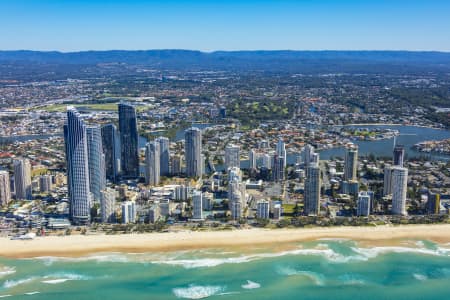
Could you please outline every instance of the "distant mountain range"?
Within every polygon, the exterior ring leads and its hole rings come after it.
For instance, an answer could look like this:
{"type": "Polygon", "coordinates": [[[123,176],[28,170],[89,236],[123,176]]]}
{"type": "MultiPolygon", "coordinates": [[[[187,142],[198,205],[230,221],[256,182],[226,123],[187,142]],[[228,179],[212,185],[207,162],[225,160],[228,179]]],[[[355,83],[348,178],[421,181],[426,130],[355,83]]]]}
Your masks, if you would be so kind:
{"type": "Polygon", "coordinates": [[[89,51],[65,53],[52,51],[53,52],[31,51],[23,50],[21,51],[0,51],[0,65],[31,65],[35,66],[64,65],[68,66],[81,65],[88,66],[114,63],[144,66],[163,69],[184,70],[213,70],[283,72],[316,73],[339,72],[361,72],[365,73],[398,72],[450,71],[450,53],[442,52],[385,51],[248,51],[227,51],[205,52],[185,50],[162,50],[128,51],[115,50],[107,51],[89,51]]]}

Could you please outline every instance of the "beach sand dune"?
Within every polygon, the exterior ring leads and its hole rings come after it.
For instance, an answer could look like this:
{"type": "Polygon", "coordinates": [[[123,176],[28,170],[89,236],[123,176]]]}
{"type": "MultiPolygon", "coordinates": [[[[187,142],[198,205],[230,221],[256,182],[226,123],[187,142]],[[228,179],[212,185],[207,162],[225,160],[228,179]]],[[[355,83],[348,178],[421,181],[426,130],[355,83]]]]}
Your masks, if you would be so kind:
{"type": "Polygon", "coordinates": [[[212,248],[228,248],[266,245],[271,246],[327,238],[344,238],[363,242],[369,245],[387,244],[406,239],[424,239],[442,243],[450,243],[450,224],[442,225],[415,225],[368,227],[341,227],[319,228],[289,229],[247,229],[227,231],[184,231],[161,233],[111,235],[82,235],[37,237],[33,240],[11,240],[5,237],[0,238],[0,256],[6,257],[19,258],[45,256],[61,256],[72,257],[101,252],[127,252],[131,253],[146,252],[173,251],[212,248]]]}

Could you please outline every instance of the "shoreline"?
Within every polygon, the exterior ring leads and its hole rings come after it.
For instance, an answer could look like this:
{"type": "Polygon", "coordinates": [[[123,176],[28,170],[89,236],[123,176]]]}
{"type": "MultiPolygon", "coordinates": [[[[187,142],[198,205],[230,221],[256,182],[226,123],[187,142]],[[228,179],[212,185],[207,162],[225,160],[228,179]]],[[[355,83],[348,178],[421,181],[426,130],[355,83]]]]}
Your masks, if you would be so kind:
{"type": "Polygon", "coordinates": [[[163,233],[129,234],[107,235],[102,234],[94,235],[82,235],[37,237],[32,240],[11,240],[5,237],[0,237],[0,257],[9,258],[29,258],[46,256],[65,257],[79,257],[99,253],[115,252],[130,253],[138,253],[172,251],[195,250],[217,248],[244,248],[267,245],[272,246],[282,246],[290,243],[311,241],[326,238],[338,238],[349,239],[362,242],[368,245],[391,245],[403,240],[415,240],[419,239],[428,240],[439,243],[450,243],[450,224],[436,224],[434,225],[411,225],[368,227],[337,227],[282,229],[246,229],[227,231],[182,231],[163,233]]]}

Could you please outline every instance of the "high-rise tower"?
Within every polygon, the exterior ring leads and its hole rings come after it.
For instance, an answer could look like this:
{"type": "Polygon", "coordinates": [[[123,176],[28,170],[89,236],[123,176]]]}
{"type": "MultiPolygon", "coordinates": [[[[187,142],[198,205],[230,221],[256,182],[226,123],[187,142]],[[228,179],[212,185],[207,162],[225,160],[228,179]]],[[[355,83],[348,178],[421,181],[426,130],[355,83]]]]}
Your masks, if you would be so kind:
{"type": "Polygon", "coordinates": [[[66,152],[68,183],[68,187],[70,206],[70,215],[71,219],[74,224],[87,224],[90,220],[90,210],[92,202],[90,190],[89,173],[86,125],[76,109],[73,107],[68,107],[67,112],[67,123],[64,127],[64,133],[66,152]]]}
{"type": "Polygon", "coordinates": [[[10,180],[10,179],[8,171],[2,170],[0,170],[0,207],[5,206],[9,204],[11,200],[10,180]]]}
{"type": "Polygon", "coordinates": [[[101,198],[101,192],[106,186],[105,158],[103,151],[102,141],[101,130],[99,126],[88,126],[86,129],[87,136],[88,156],[89,174],[90,190],[92,193],[95,201],[99,203],[101,198]]]}
{"type": "Polygon", "coordinates": [[[393,162],[394,166],[398,166],[403,167],[404,161],[405,150],[403,145],[397,145],[394,147],[393,154],[393,162]]]}
{"type": "Polygon", "coordinates": [[[202,159],[202,134],[200,129],[192,127],[185,131],[185,152],[186,172],[186,176],[191,177],[201,177],[203,173],[203,169],[202,168],[203,164],[202,159]]]}
{"type": "Polygon", "coordinates": [[[408,169],[402,167],[396,166],[392,168],[392,213],[398,215],[407,215],[406,208],[407,184],[408,176],[408,169]]]}
{"type": "Polygon", "coordinates": [[[235,167],[240,168],[240,147],[236,145],[232,144],[228,144],[225,148],[225,164],[227,169],[235,167]]]}
{"type": "Polygon", "coordinates": [[[14,161],[14,173],[15,193],[16,199],[21,200],[31,200],[32,198],[31,170],[31,165],[29,159],[18,159],[14,161]]]}
{"type": "Polygon", "coordinates": [[[146,184],[151,185],[158,185],[160,181],[160,144],[157,140],[147,143],[146,148],[145,157],[146,155],[146,163],[145,170],[146,170],[145,174],[146,184]]]}
{"type": "Polygon", "coordinates": [[[169,176],[170,174],[170,148],[169,150],[170,143],[169,139],[166,137],[158,137],[155,141],[159,143],[160,153],[160,175],[163,176],[169,176]]]}
{"type": "Polygon", "coordinates": [[[354,145],[348,147],[345,154],[344,179],[346,181],[356,181],[357,179],[357,173],[358,151],[358,147],[354,145]]]}
{"type": "Polygon", "coordinates": [[[106,177],[113,183],[117,182],[118,177],[120,168],[120,140],[116,126],[113,124],[105,124],[101,130],[103,151],[105,155],[105,167],[106,177]]]}
{"type": "Polygon", "coordinates": [[[310,164],[307,170],[307,177],[305,182],[304,197],[304,211],[305,215],[318,215],[320,210],[320,200],[321,186],[320,169],[317,164],[310,164]]]}
{"type": "Polygon", "coordinates": [[[135,107],[129,104],[123,103],[118,104],[119,112],[119,127],[120,135],[122,176],[125,178],[135,178],[139,177],[139,160],[138,137],[138,133],[136,113],[135,107]]]}

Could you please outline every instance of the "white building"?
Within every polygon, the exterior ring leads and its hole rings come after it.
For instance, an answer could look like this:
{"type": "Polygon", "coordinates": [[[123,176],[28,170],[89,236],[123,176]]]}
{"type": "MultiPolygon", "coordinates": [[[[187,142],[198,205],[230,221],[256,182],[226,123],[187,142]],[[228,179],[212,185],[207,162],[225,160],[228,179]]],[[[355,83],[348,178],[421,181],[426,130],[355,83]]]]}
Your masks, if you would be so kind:
{"type": "Polygon", "coordinates": [[[383,196],[386,196],[392,194],[392,175],[393,167],[390,165],[385,165],[384,172],[384,179],[383,192],[383,196]]]}
{"type": "Polygon", "coordinates": [[[199,220],[203,219],[203,207],[202,192],[197,190],[193,192],[192,203],[193,201],[193,219],[199,220]]]}
{"type": "Polygon", "coordinates": [[[127,201],[121,204],[123,205],[121,206],[122,210],[122,223],[126,224],[129,223],[135,223],[136,221],[136,207],[135,202],[131,201],[127,201]]]}
{"type": "Polygon", "coordinates": [[[146,150],[145,155],[146,159],[145,174],[146,184],[154,186],[160,184],[160,143],[156,141],[146,143],[146,150]]]}
{"type": "Polygon", "coordinates": [[[18,159],[14,161],[14,179],[15,187],[14,191],[15,193],[16,199],[21,200],[32,200],[32,193],[31,170],[31,165],[29,159],[18,159]]]}
{"type": "Polygon", "coordinates": [[[320,169],[317,164],[310,164],[307,170],[307,177],[305,182],[304,197],[304,213],[307,215],[318,215],[320,210],[320,202],[321,186],[320,169]]]}
{"type": "Polygon", "coordinates": [[[227,169],[230,168],[237,167],[235,168],[240,168],[240,147],[236,145],[232,144],[228,144],[225,148],[225,164],[227,169]]]}
{"type": "Polygon", "coordinates": [[[269,219],[270,207],[270,202],[266,200],[262,200],[257,203],[257,218],[262,219],[269,219]]]}
{"type": "Polygon", "coordinates": [[[5,206],[9,204],[11,200],[10,181],[10,179],[8,171],[1,170],[0,173],[0,207],[5,206]]]}
{"type": "Polygon", "coordinates": [[[102,222],[105,223],[111,223],[115,222],[115,207],[116,193],[115,189],[107,188],[101,191],[100,205],[102,222]]]}
{"type": "Polygon", "coordinates": [[[398,215],[407,215],[406,208],[407,184],[408,178],[408,169],[403,167],[394,166],[392,173],[392,213],[398,215]]]}
{"type": "Polygon", "coordinates": [[[160,209],[159,205],[155,204],[149,209],[149,221],[150,223],[154,223],[158,221],[161,218],[160,209]]]}
{"type": "Polygon", "coordinates": [[[277,141],[276,152],[277,156],[280,158],[280,162],[282,159],[282,169],[284,170],[286,167],[286,161],[287,157],[286,153],[285,144],[282,138],[279,138],[278,143],[277,141]]]}
{"type": "Polygon", "coordinates": [[[368,192],[362,191],[363,192],[359,192],[358,196],[357,207],[357,215],[360,216],[368,216],[370,215],[371,201],[371,196],[368,192]]]}
{"type": "Polygon", "coordinates": [[[243,216],[243,207],[242,203],[238,201],[233,201],[235,202],[231,202],[231,208],[230,206],[231,214],[231,218],[234,220],[238,220],[242,218],[243,216]]]}

